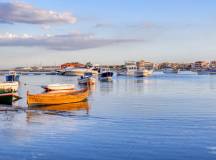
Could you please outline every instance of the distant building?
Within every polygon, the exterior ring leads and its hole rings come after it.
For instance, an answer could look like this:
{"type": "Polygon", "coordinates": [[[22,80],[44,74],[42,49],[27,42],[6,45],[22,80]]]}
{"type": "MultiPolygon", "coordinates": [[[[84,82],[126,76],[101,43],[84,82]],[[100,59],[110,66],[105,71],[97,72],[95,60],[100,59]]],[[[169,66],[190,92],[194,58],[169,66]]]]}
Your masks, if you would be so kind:
{"type": "Polygon", "coordinates": [[[192,63],[182,63],[178,64],[178,67],[177,68],[183,71],[187,71],[186,70],[190,71],[192,66],[192,63]]]}
{"type": "Polygon", "coordinates": [[[154,68],[154,63],[142,60],[137,62],[136,61],[136,65],[138,69],[146,69],[150,70],[154,68]]]}
{"type": "Polygon", "coordinates": [[[34,66],[30,68],[32,69],[30,70],[34,71],[38,71],[42,70],[42,66],[34,66]]]}
{"type": "Polygon", "coordinates": [[[66,63],[61,65],[60,68],[63,69],[68,68],[66,67],[79,68],[85,68],[85,65],[77,62],[73,62],[71,63],[66,63]]]}
{"type": "Polygon", "coordinates": [[[30,67],[17,67],[13,70],[18,71],[31,71],[33,69],[30,67]]]}
{"type": "Polygon", "coordinates": [[[126,61],[125,63],[126,67],[128,65],[136,65],[136,61],[126,61]]]}
{"type": "Polygon", "coordinates": [[[209,68],[212,69],[216,69],[216,59],[215,61],[211,61],[209,65],[209,68]]]}
{"type": "Polygon", "coordinates": [[[56,71],[61,69],[61,67],[59,66],[42,66],[42,70],[47,71],[56,71]]]}
{"type": "Polygon", "coordinates": [[[208,69],[209,67],[209,62],[207,61],[196,61],[196,62],[192,64],[192,70],[197,71],[197,70],[208,69]]]}

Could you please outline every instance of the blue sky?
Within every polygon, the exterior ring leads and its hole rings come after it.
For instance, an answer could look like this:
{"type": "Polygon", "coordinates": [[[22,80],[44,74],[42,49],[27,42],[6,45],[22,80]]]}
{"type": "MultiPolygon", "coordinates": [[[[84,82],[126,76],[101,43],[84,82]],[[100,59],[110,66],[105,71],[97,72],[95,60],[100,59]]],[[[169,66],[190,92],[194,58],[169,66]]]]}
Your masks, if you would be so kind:
{"type": "Polygon", "coordinates": [[[88,61],[101,64],[102,63],[108,64],[123,63],[127,60],[135,60],[144,59],[155,62],[169,61],[182,62],[192,62],[200,59],[207,60],[216,59],[216,9],[216,1],[212,0],[119,0],[34,0],[12,1],[1,0],[0,5],[0,67],[38,65],[45,65],[60,64],[69,61],[79,61],[84,63],[88,61]]]}

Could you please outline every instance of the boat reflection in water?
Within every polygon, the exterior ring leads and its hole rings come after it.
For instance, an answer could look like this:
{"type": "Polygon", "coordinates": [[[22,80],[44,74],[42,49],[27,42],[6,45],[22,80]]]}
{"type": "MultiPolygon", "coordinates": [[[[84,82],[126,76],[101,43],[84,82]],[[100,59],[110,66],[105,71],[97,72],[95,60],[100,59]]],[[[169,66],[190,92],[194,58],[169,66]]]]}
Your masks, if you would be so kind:
{"type": "Polygon", "coordinates": [[[67,104],[53,105],[39,106],[35,106],[29,107],[28,111],[27,112],[27,121],[31,120],[34,117],[42,116],[40,115],[42,114],[58,115],[63,116],[74,116],[79,114],[75,113],[77,111],[85,111],[86,115],[90,114],[89,113],[89,109],[90,107],[88,101],[81,101],[83,102],[71,103],[67,104]]]}
{"type": "Polygon", "coordinates": [[[106,82],[100,83],[100,89],[101,93],[111,93],[113,90],[113,82],[112,81],[110,82],[106,82]]]}

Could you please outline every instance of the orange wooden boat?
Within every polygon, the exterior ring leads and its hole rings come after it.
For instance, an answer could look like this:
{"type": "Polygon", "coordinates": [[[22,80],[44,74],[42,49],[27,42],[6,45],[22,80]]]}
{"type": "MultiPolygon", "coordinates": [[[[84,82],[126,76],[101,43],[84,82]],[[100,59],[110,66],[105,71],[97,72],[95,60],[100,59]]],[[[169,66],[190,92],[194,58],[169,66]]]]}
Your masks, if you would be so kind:
{"type": "Polygon", "coordinates": [[[34,95],[27,93],[27,103],[29,106],[36,105],[48,105],[63,104],[74,103],[83,101],[87,99],[89,94],[88,88],[87,88],[73,92],[68,92],[52,93],[34,94],[34,95]]]}
{"type": "Polygon", "coordinates": [[[81,101],[83,102],[72,103],[66,104],[52,105],[38,106],[40,107],[36,106],[30,106],[29,109],[33,110],[48,111],[72,111],[87,110],[88,112],[89,108],[89,105],[87,101],[81,101]]]}

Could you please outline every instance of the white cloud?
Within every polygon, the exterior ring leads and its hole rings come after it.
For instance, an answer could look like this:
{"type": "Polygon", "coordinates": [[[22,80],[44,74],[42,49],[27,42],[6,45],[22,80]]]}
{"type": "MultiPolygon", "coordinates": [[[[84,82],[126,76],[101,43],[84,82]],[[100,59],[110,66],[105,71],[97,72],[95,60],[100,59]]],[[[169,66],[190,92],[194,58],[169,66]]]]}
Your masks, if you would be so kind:
{"type": "Polygon", "coordinates": [[[67,12],[61,13],[55,12],[51,10],[48,10],[36,8],[29,4],[28,4],[21,2],[1,2],[0,5],[0,23],[18,23],[37,24],[56,24],[75,23],[76,21],[76,17],[67,12]]]}
{"type": "Polygon", "coordinates": [[[7,34],[0,35],[0,46],[5,47],[10,46],[37,47],[41,47],[49,49],[58,50],[79,50],[83,49],[96,48],[109,45],[128,42],[138,41],[140,40],[130,39],[109,39],[95,38],[94,35],[88,34],[79,34],[75,33],[60,35],[52,35],[34,36],[26,34],[20,35],[18,35],[10,33],[5,33],[7,34]]]}

